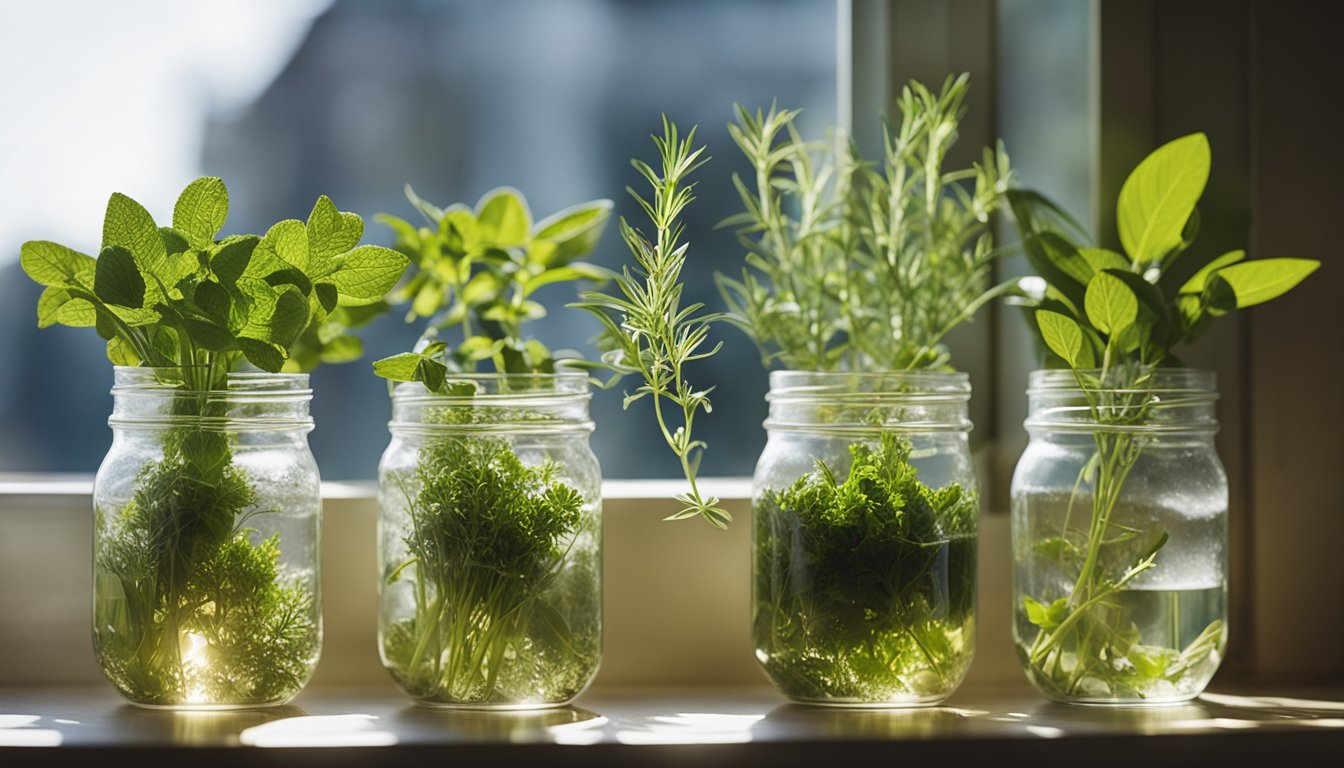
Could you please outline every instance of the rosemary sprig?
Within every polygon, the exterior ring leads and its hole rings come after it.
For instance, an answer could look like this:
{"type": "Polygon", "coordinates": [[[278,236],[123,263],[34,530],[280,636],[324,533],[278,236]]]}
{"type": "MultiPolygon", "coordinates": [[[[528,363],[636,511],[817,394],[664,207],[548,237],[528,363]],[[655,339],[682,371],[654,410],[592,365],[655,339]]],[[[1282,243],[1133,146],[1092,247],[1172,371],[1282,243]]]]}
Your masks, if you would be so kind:
{"type": "Polygon", "coordinates": [[[652,187],[652,198],[642,197],[634,188],[626,187],[651,220],[655,234],[652,241],[622,218],[619,229],[637,264],[625,267],[615,282],[620,294],[586,291],[574,306],[592,313],[603,325],[596,344],[604,351],[600,363],[588,365],[613,372],[607,387],[629,374],[638,374],[644,383],[624,400],[624,407],[651,396],[659,430],[678,460],[691,489],[676,498],[685,508],[667,518],[674,520],[698,516],[723,529],[732,516],[719,506],[719,499],[702,495],[697,483],[697,472],[706,444],[692,437],[693,421],[699,410],[711,411],[710,389],[695,390],[683,372],[685,364],[710,357],[720,349],[721,343],[706,352],[701,349],[708,340],[710,323],[722,318],[720,314],[702,313],[703,303],[682,304],[682,272],[689,243],[680,242],[685,227],[679,217],[694,198],[688,176],[707,160],[703,147],[693,149],[695,128],[682,139],[675,124],[663,117],[663,135],[652,137],[660,152],[661,172],[636,158],[631,163],[652,187]],[[665,410],[680,409],[681,423],[673,427],[665,410]]]}

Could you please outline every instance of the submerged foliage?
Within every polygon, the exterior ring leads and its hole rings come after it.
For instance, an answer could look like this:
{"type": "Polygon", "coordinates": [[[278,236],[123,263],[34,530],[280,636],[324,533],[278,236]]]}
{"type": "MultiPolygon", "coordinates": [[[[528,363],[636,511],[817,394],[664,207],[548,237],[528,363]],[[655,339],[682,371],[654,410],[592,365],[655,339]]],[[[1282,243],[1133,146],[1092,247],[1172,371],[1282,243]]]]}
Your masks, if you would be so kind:
{"type": "Polygon", "coordinates": [[[852,464],[842,483],[825,462],[784,490],[765,490],[757,504],[756,575],[754,628],[759,656],[770,678],[789,696],[806,700],[909,701],[946,695],[959,682],[972,657],[974,636],[975,544],[978,504],[975,494],[954,483],[935,491],[922,483],[910,462],[911,442],[888,432],[874,445],[859,443],[851,446],[852,464]]]}
{"type": "Polygon", "coordinates": [[[594,671],[600,650],[599,597],[594,521],[578,491],[558,479],[556,465],[525,466],[505,439],[476,436],[437,438],[420,449],[414,472],[394,477],[406,498],[408,521],[405,542],[409,560],[389,566],[385,588],[408,589],[414,606],[414,617],[392,623],[383,632],[383,656],[394,676],[415,697],[437,702],[472,704],[566,701],[580,692],[594,671]]]}
{"type": "Polygon", "coordinates": [[[143,468],[131,502],[119,511],[99,509],[103,532],[96,555],[95,642],[104,671],[119,690],[136,702],[166,705],[188,703],[263,703],[287,700],[305,684],[318,650],[317,608],[300,575],[282,576],[278,535],[263,539],[245,523],[252,515],[277,514],[278,510],[256,511],[240,517],[241,510],[255,509],[255,492],[244,471],[232,464],[223,434],[185,430],[170,437],[164,458],[143,468]]]}
{"type": "Polygon", "coordinates": [[[964,111],[969,77],[948,78],[937,94],[916,81],[904,88],[899,102],[900,124],[885,126],[883,160],[875,166],[860,162],[851,143],[805,142],[794,125],[798,111],[775,109],[753,113],[739,106],[737,123],[728,128],[753,168],[753,185],[733,176],[745,211],[722,222],[735,228],[748,255],[740,279],[717,275],[720,290],[731,311],[728,317],[757,343],[764,361],[802,370],[894,370],[945,367],[949,359],[941,340],[993,298],[1016,289],[1012,281],[990,288],[991,263],[1002,252],[994,248],[988,218],[1001,205],[1013,179],[1004,147],[984,150],[982,161],[967,169],[943,169],[964,111]]]}

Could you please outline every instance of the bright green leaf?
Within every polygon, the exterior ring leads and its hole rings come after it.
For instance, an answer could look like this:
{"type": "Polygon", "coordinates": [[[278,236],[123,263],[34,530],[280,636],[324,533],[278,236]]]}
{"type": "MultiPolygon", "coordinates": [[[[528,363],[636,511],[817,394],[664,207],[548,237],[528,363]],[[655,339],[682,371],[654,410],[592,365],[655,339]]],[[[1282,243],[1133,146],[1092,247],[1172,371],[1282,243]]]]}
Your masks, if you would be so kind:
{"type": "Polygon", "coordinates": [[[1217,257],[1200,269],[1178,289],[1180,294],[1190,294],[1197,295],[1203,292],[1208,277],[1215,272],[1223,268],[1244,260],[1246,255],[1244,250],[1234,250],[1217,257]]]}
{"type": "Polygon", "coordinates": [[[1176,139],[1160,147],[1143,160],[1129,176],[1122,187],[1117,206],[1117,224],[1121,241],[1133,264],[1142,266],[1158,260],[1183,243],[1182,234],[1207,183],[1211,162],[1210,150],[1207,137],[1200,132],[1176,139]]]}
{"type": "Polygon", "coordinates": [[[1287,292],[1320,267],[1320,262],[1308,259],[1290,258],[1270,258],[1234,264],[1218,270],[1214,274],[1230,286],[1236,297],[1236,308],[1241,309],[1271,300],[1287,292]]]}
{"type": "Polygon", "coordinates": [[[335,269],[328,277],[329,281],[338,291],[341,303],[353,305],[366,304],[380,300],[394,287],[409,264],[407,257],[397,251],[377,246],[366,245],[357,248],[337,260],[335,269]]]}
{"type": "Polygon", "coordinates": [[[167,251],[163,238],[151,215],[137,202],[122,193],[113,193],[109,199],[104,221],[102,247],[120,246],[131,253],[142,272],[152,275],[163,274],[167,251]]]}
{"type": "Polygon", "coordinates": [[[531,215],[521,194],[516,190],[505,186],[486,193],[478,204],[476,210],[476,217],[479,223],[482,237],[486,242],[494,246],[504,248],[521,245],[527,241],[532,227],[531,215]]]}
{"type": "Polygon", "coordinates": [[[30,278],[42,286],[59,287],[77,283],[77,275],[85,271],[95,270],[95,259],[54,242],[44,241],[29,241],[22,244],[20,252],[21,267],[30,278]]]}
{"type": "Polygon", "coordinates": [[[73,327],[94,327],[96,320],[96,310],[88,301],[74,297],[66,288],[53,286],[45,288],[37,303],[38,328],[44,328],[57,324],[73,327]]]}
{"type": "Polygon", "coordinates": [[[1134,323],[1137,318],[1138,308],[1137,298],[1126,283],[1113,275],[1104,271],[1095,275],[1087,286],[1085,297],[1085,308],[1089,322],[1098,330],[1109,335],[1118,334],[1134,323]]]}
{"type": "Polygon", "coordinates": [[[311,277],[321,277],[330,273],[335,267],[335,258],[355,247],[363,236],[363,223],[357,216],[340,212],[331,200],[324,195],[316,202],[307,222],[308,262],[305,268],[311,277]]]}
{"type": "Polygon", "coordinates": [[[110,246],[101,252],[96,265],[94,292],[97,297],[106,304],[135,308],[140,308],[144,303],[146,284],[130,252],[124,248],[117,246],[110,246]]]}
{"type": "Polygon", "coordinates": [[[415,375],[422,359],[422,355],[412,352],[407,352],[378,360],[373,363],[373,369],[377,376],[394,381],[408,382],[416,380],[415,375]]]}
{"type": "Polygon", "coordinates": [[[229,202],[227,190],[223,181],[217,177],[202,177],[191,182],[179,196],[173,211],[173,228],[184,234],[192,247],[205,248],[213,243],[216,235],[223,226],[227,217],[229,202]]]}
{"type": "Polygon", "coordinates": [[[1075,369],[1087,367],[1088,356],[1085,355],[1085,340],[1081,329],[1075,320],[1065,315],[1047,310],[1036,310],[1035,317],[1043,339],[1051,351],[1075,369]]]}
{"type": "Polygon", "coordinates": [[[614,205],[611,200],[603,199],[584,203],[562,210],[538,222],[534,229],[533,238],[554,243],[555,249],[548,254],[546,266],[566,264],[594,250],[604,231],[614,205]]]}
{"type": "Polygon", "coordinates": [[[360,358],[363,354],[363,343],[358,337],[348,334],[342,334],[331,339],[322,346],[320,353],[320,361],[327,364],[334,364],[351,362],[360,358]]]}
{"type": "Polygon", "coordinates": [[[273,254],[288,265],[301,270],[307,270],[310,265],[309,228],[304,223],[297,220],[290,219],[278,222],[269,229],[263,240],[273,254]]]}

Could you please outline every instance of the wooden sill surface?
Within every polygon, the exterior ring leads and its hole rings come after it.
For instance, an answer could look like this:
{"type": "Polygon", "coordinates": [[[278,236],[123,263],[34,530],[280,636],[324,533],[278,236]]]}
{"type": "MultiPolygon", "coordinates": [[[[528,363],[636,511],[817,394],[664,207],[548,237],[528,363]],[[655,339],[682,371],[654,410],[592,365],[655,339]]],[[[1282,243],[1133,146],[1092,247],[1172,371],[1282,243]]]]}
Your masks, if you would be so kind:
{"type": "Polygon", "coordinates": [[[1272,760],[1276,766],[1330,757],[1344,749],[1344,688],[1221,689],[1187,705],[1146,709],[1078,708],[1047,703],[1025,687],[962,689],[941,707],[912,710],[839,710],[791,704],[768,688],[609,688],[590,691],[563,709],[508,713],[441,710],[414,705],[389,686],[307,689],[290,706],[228,713],[176,713],[131,707],[105,687],[0,687],[0,764],[10,768],[31,765],[82,764],[97,758],[135,766],[255,764],[371,765],[420,759],[459,764],[626,765],[794,765],[825,766],[828,762],[858,760],[982,760],[1143,768],[1161,765],[1200,765],[1223,759],[1238,765],[1272,760]]]}

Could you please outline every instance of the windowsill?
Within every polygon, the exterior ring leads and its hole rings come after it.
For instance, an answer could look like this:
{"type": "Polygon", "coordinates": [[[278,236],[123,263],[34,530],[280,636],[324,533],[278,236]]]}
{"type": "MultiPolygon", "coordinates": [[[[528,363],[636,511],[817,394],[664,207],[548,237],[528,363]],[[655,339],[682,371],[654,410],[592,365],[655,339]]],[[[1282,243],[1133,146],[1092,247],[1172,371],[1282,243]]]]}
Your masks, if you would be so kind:
{"type": "MultiPolygon", "coordinates": [[[[87,474],[31,473],[0,473],[0,497],[50,497],[91,496],[93,477],[87,474]]],[[[610,479],[602,481],[603,498],[613,500],[655,500],[671,498],[685,491],[685,481],[673,479],[610,479]]],[[[751,496],[751,479],[744,477],[710,477],[699,480],[700,491],[723,500],[748,500],[751,496]]],[[[373,500],[376,496],[376,483],[372,481],[322,481],[322,497],[328,500],[373,500]]]]}
{"type": "Polygon", "coordinates": [[[246,747],[305,747],[285,754],[285,759],[325,765],[359,765],[420,758],[480,765],[495,761],[556,765],[624,765],[647,760],[727,765],[750,761],[781,765],[882,758],[959,764],[970,759],[1012,764],[1175,765],[1209,764],[1220,758],[1243,765],[1271,755],[1277,765],[1319,759],[1344,747],[1344,690],[1296,689],[1215,692],[1187,705],[1149,709],[1077,708],[1047,703],[1025,686],[962,688],[944,706],[911,710],[841,710],[792,704],[766,687],[600,688],[582,695],[572,707],[517,713],[439,710],[415,705],[387,684],[354,688],[311,687],[285,707],[227,713],[178,713],[140,709],[125,703],[108,687],[0,688],[0,761],[11,768],[57,762],[62,754],[81,758],[94,748],[110,759],[133,759],[138,766],[192,764],[235,764],[246,747]],[[77,747],[80,752],[14,749],[22,746],[77,747]]]}

